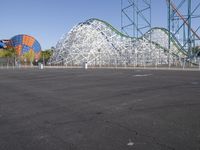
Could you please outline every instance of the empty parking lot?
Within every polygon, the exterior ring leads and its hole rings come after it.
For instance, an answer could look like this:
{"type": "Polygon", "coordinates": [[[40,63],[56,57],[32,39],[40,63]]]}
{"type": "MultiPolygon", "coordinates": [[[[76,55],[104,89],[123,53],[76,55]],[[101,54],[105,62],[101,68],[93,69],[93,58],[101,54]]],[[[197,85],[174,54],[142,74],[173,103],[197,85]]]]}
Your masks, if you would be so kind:
{"type": "Polygon", "coordinates": [[[87,70],[81,69],[46,69],[42,70],[36,69],[0,69],[0,149],[3,150],[120,150],[132,149],[141,150],[200,150],[200,72],[196,71],[174,71],[142,70],[89,69],[87,70]]]}

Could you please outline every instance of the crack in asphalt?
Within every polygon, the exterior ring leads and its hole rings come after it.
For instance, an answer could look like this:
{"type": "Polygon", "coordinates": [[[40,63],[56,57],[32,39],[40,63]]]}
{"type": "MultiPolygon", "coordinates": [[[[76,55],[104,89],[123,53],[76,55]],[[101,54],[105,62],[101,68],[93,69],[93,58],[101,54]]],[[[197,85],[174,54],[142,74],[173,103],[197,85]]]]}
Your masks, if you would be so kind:
{"type": "Polygon", "coordinates": [[[107,123],[113,126],[113,125],[116,126],[120,127],[128,131],[132,132],[137,136],[143,137],[147,137],[151,139],[152,141],[153,142],[158,145],[164,148],[166,148],[170,150],[175,150],[175,148],[169,145],[162,143],[159,142],[157,138],[149,135],[139,133],[139,132],[128,127],[120,124],[121,123],[112,122],[107,120],[107,121],[104,122],[107,123]]]}

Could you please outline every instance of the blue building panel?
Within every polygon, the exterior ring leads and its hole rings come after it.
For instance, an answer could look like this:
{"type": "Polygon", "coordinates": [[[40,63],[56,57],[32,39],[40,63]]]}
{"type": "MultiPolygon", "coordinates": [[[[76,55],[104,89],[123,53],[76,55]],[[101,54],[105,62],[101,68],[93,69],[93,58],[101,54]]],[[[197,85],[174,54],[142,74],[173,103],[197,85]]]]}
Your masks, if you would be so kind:
{"type": "Polygon", "coordinates": [[[23,45],[22,48],[22,53],[26,53],[29,52],[30,49],[31,48],[25,45],[23,45]]]}
{"type": "Polygon", "coordinates": [[[4,48],[6,46],[5,43],[4,43],[0,41],[0,48],[4,48]]]}

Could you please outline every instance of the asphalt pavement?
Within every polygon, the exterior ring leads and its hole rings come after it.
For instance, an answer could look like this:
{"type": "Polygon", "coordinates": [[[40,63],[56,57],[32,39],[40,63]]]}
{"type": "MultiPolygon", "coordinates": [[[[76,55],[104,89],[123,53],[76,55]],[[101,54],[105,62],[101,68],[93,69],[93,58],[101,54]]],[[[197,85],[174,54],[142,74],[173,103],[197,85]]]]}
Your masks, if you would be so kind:
{"type": "Polygon", "coordinates": [[[40,70],[36,69],[0,69],[0,150],[200,150],[200,71],[172,71],[162,70],[106,69],[48,69],[40,70]]]}

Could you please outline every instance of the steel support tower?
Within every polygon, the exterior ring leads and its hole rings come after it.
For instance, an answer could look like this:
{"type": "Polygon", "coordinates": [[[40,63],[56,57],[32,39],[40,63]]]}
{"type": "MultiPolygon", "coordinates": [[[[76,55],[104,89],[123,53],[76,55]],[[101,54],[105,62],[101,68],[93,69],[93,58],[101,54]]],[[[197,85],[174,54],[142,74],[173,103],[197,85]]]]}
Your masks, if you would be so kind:
{"type": "Polygon", "coordinates": [[[172,37],[176,37],[176,39],[178,39],[180,46],[182,50],[187,52],[189,57],[193,57],[193,51],[192,49],[200,45],[200,23],[199,25],[200,19],[200,1],[196,0],[166,0],[168,7],[168,22],[169,38],[168,47],[170,51],[170,46],[172,37]]]}
{"type": "Polygon", "coordinates": [[[137,37],[137,38],[142,36],[148,31],[150,31],[151,27],[151,0],[121,0],[121,31],[127,35],[133,37],[137,37]]]}

